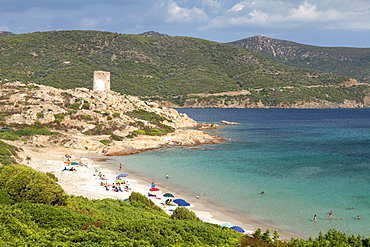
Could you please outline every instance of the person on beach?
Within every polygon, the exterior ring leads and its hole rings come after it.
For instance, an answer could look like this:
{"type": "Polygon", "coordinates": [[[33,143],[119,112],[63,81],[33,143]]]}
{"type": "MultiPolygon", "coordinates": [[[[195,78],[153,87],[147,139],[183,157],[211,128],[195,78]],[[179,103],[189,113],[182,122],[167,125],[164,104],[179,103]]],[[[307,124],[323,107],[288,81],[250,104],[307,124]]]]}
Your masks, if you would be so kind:
{"type": "Polygon", "coordinates": [[[122,169],[122,164],[120,163],[119,168],[120,172],[122,169]]]}
{"type": "Polygon", "coordinates": [[[316,213],[313,218],[313,221],[316,221],[317,219],[316,213]]]}
{"type": "Polygon", "coordinates": [[[168,173],[167,175],[166,173],[166,179],[170,178],[169,177],[168,173]]]}
{"type": "Polygon", "coordinates": [[[154,180],[151,184],[151,188],[155,188],[155,185],[154,180]]]}
{"type": "Polygon", "coordinates": [[[358,220],[362,218],[358,215],[356,218],[357,218],[358,220]]]}
{"type": "Polygon", "coordinates": [[[200,195],[198,193],[197,198],[198,199],[200,199],[200,195]]]}

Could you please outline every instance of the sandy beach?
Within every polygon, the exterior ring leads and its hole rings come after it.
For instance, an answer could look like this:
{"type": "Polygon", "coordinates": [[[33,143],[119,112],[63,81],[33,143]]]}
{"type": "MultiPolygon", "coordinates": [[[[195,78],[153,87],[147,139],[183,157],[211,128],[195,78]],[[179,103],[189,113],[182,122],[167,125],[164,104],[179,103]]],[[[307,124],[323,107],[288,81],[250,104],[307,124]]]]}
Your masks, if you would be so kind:
{"type": "MultiPolygon", "coordinates": [[[[150,178],[143,177],[135,172],[127,170],[123,164],[121,170],[119,163],[113,159],[103,155],[97,151],[89,151],[59,147],[39,147],[19,145],[19,143],[12,143],[16,146],[21,146],[24,151],[19,154],[23,164],[27,165],[38,171],[54,173],[58,178],[58,182],[68,195],[82,196],[91,199],[100,199],[109,198],[121,200],[127,199],[133,190],[147,196],[152,182],[150,178]],[[101,183],[113,184],[119,173],[129,173],[128,177],[122,178],[129,184],[130,190],[121,192],[115,192],[109,187],[108,191],[101,183]],[[67,161],[66,154],[71,156],[70,162],[80,162],[84,165],[74,165],[75,171],[63,171],[64,167],[69,168],[73,166],[64,163],[67,161]],[[105,180],[102,180],[98,173],[105,176],[105,180]]],[[[272,233],[275,229],[279,231],[280,239],[303,238],[301,235],[278,227],[271,222],[262,221],[253,217],[239,213],[232,209],[216,203],[201,195],[199,199],[194,195],[168,185],[166,182],[156,182],[156,186],[160,191],[152,192],[157,197],[149,197],[154,202],[163,209],[166,213],[170,214],[177,206],[163,206],[164,203],[167,198],[162,196],[165,193],[172,193],[176,198],[180,198],[185,200],[192,205],[187,208],[195,213],[202,221],[221,225],[225,223],[229,223],[243,228],[247,234],[251,234],[255,229],[260,228],[264,231],[269,227],[272,233]]]]}

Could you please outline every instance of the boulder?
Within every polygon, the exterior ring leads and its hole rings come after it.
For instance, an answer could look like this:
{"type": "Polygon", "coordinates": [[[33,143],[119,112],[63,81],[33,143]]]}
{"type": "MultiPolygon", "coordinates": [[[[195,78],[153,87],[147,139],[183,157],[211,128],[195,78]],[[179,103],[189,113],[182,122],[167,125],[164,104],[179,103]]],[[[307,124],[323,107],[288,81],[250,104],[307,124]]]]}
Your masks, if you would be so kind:
{"type": "Polygon", "coordinates": [[[110,156],[120,156],[124,155],[135,154],[140,152],[141,151],[131,146],[127,145],[128,146],[117,146],[110,148],[108,148],[106,153],[105,154],[105,155],[110,156]]]}

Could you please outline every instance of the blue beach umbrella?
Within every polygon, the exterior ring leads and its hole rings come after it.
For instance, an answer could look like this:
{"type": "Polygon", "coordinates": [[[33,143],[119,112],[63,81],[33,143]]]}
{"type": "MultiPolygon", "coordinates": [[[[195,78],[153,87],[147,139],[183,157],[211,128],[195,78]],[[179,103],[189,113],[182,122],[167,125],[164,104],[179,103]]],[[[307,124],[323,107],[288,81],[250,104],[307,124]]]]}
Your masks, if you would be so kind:
{"type": "Polygon", "coordinates": [[[244,229],[238,226],[234,226],[230,227],[230,228],[239,232],[244,233],[245,232],[244,229]]]}
{"type": "Polygon", "coordinates": [[[185,202],[187,202],[183,199],[177,199],[173,200],[174,203],[185,202]]]}
{"type": "Polygon", "coordinates": [[[121,174],[120,174],[116,177],[126,177],[130,174],[123,173],[121,174]]]}
{"type": "Polygon", "coordinates": [[[179,206],[189,206],[191,205],[187,202],[185,201],[181,201],[176,204],[179,206]]]}
{"type": "Polygon", "coordinates": [[[176,199],[172,201],[177,204],[179,205],[177,206],[190,206],[190,204],[183,199],[176,199]]]}

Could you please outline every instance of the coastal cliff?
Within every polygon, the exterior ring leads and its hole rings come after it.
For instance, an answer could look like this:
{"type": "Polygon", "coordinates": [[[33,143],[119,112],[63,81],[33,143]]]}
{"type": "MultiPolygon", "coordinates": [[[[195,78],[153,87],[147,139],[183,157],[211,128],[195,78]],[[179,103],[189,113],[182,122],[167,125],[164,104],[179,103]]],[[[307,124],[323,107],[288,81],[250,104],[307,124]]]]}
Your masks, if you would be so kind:
{"type": "Polygon", "coordinates": [[[321,100],[305,102],[306,101],[288,102],[281,102],[276,105],[270,105],[266,104],[261,101],[254,102],[247,98],[222,98],[217,99],[197,98],[193,98],[187,99],[182,107],[189,108],[284,108],[307,109],[326,109],[349,108],[370,108],[370,96],[366,96],[362,102],[358,102],[355,100],[345,100],[342,102],[334,102],[326,100],[321,100]]]}
{"type": "Polygon", "coordinates": [[[202,131],[193,129],[182,129],[186,127],[197,127],[198,123],[186,115],[170,108],[160,106],[154,102],[143,101],[136,97],[127,95],[122,95],[112,91],[97,92],[84,88],[69,89],[65,90],[36,84],[24,84],[20,82],[2,84],[0,88],[0,102],[2,110],[1,119],[3,129],[12,128],[16,129],[27,128],[46,128],[57,133],[51,136],[39,135],[25,136],[22,143],[40,147],[60,147],[96,151],[104,150],[105,155],[122,155],[140,152],[144,150],[163,147],[165,145],[199,145],[207,143],[220,143],[221,139],[210,135],[202,131]]]}

